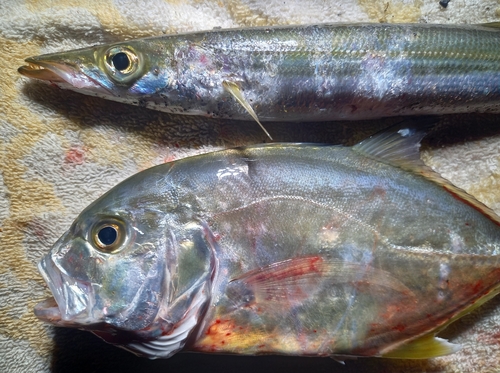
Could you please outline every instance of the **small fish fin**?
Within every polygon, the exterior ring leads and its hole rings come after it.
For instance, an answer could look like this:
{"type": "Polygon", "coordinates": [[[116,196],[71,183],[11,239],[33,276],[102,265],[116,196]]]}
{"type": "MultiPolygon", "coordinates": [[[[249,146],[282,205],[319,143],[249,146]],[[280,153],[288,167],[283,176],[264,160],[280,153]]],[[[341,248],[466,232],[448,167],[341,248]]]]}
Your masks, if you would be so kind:
{"type": "Polygon", "coordinates": [[[259,125],[268,137],[273,140],[271,136],[261,123],[258,118],[258,117],[253,109],[244,96],[239,86],[235,83],[231,81],[225,80],[222,83],[224,89],[228,91],[245,109],[259,125]]]}
{"type": "Polygon", "coordinates": [[[342,365],[345,365],[345,362],[343,358],[341,357],[331,356],[330,358],[338,363],[342,365]]]}
{"type": "Polygon", "coordinates": [[[500,22],[491,22],[487,23],[479,24],[479,26],[494,28],[500,28],[500,22]]]}
{"type": "Polygon", "coordinates": [[[425,164],[420,158],[419,150],[421,141],[426,134],[425,126],[433,125],[434,117],[429,117],[424,124],[424,130],[418,129],[411,125],[405,128],[397,129],[393,127],[374,135],[367,139],[353,146],[353,150],[366,156],[387,164],[420,174],[426,178],[440,185],[457,199],[465,202],[489,217],[493,221],[500,226],[500,218],[496,213],[463,190],[455,186],[425,164]]]}
{"type": "Polygon", "coordinates": [[[361,264],[337,260],[325,259],[320,256],[310,256],[286,260],[272,264],[265,267],[250,271],[231,281],[228,287],[228,295],[239,303],[284,303],[288,304],[300,302],[306,299],[319,288],[319,282],[329,281],[332,286],[340,284],[350,284],[361,289],[369,289],[375,286],[390,289],[407,297],[414,297],[413,293],[400,281],[384,270],[377,269],[365,264],[361,264]]]}
{"type": "Polygon", "coordinates": [[[387,353],[383,353],[382,357],[386,358],[407,359],[427,359],[451,354],[456,352],[461,349],[461,345],[451,343],[444,339],[437,337],[433,334],[427,334],[405,344],[400,346],[393,350],[387,353]]]}
{"type": "Polygon", "coordinates": [[[420,158],[420,145],[421,141],[426,135],[425,131],[410,127],[397,129],[391,128],[376,134],[368,138],[353,146],[353,150],[366,156],[388,164],[409,170],[418,171],[426,167],[424,163],[420,158]]]}

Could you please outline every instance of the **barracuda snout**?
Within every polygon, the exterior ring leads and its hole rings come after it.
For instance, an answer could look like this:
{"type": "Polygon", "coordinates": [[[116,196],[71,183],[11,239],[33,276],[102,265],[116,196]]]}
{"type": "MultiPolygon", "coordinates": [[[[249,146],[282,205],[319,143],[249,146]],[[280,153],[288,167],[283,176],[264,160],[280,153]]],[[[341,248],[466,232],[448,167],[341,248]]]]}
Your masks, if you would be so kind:
{"type": "Polygon", "coordinates": [[[17,70],[20,74],[30,78],[36,79],[56,84],[61,88],[68,89],[94,91],[99,92],[104,90],[109,92],[104,86],[84,72],[84,70],[76,63],[69,62],[59,58],[51,58],[52,55],[45,55],[47,56],[31,57],[26,59],[28,66],[22,66],[17,70]]]}

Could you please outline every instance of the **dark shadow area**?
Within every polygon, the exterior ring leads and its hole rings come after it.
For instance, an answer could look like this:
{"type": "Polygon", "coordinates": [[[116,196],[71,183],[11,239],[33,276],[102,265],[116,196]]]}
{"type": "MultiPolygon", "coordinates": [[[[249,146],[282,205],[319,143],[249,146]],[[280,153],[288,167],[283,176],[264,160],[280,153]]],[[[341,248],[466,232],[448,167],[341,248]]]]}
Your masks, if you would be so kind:
{"type": "Polygon", "coordinates": [[[56,348],[53,353],[52,372],[57,373],[107,373],[111,372],[130,373],[166,373],[170,372],[195,373],[206,372],[229,373],[272,373],[276,372],[299,373],[344,373],[367,372],[374,373],[397,369],[401,371],[432,371],[437,368],[437,364],[430,361],[420,360],[400,360],[369,358],[364,358],[353,360],[346,360],[344,365],[329,358],[306,357],[270,356],[249,356],[215,355],[192,353],[179,353],[170,359],[152,360],[137,357],[130,353],[108,344],[88,332],[69,329],[56,328],[55,335],[56,348]]]}
{"type": "Polygon", "coordinates": [[[500,114],[468,113],[470,114],[460,114],[441,116],[439,122],[426,138],[424,144],[432,148],[437,148],[444,147],[456,144],[479,140],[483,138],[500,135],[500,114]]]}
{"type": "MultiPolygon", "coordinates": [[[[271,141],[254,121],[236,121],[188,115],[175,115],[126,104],[119,103],[66,90],[37,81],[28,81],[21,90],[34,105],[40,105],[67,118],[81,128],[100,126],[119,128],[127,133],[136,132],[158,143],[179,146],[221,145],[230,147],[269,142],[271,141]]],[[[341,144],[347,142],[358,133],[357,138],[364,137],[401,120],[397,117],[376,121],[342,122],[309,122],[305,123],[293,122],[264,122],[265,127],[272,134],[274,142],[307,142],[341,144]]]]}
{"type": "MultiPolygon", "coordinates": [[[[29,81],[22,89],[23,94],[36,105],[41,105],[68,118],[79,127],[84,128],[99,126],[118,128],[126,133],[138,133],[152,141],[174,147],[197,147],[207,145],[231,147],[270,142],[255,121],[238,121],[217,119],[187,115],[174,115],[85,95],[65,90],[36,81],[29,81]]],[[[396,117],[369,121],[315,122],[265,122],[264,125],[273,137],[274,142],[307,142],[352,145],[372,134],[392,125],[405,125],[408,121],[418,123],[418,117],[396,117]]],[[[423,143],[430,147],[440,147],[500,134],[500,114],[455,114],[441,116],[423,143]]]]}

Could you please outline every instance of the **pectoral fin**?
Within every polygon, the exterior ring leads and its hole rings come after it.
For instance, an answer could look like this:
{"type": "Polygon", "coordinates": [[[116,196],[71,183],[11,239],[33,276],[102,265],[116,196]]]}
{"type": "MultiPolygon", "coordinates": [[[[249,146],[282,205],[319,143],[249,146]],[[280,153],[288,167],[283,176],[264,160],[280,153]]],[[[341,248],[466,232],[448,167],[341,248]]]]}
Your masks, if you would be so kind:
{"type": "Polygon", "coordinates": [[[251,300],[257,303],[279,303],[291,304],[305,300],[318,289],[320,283],[325,282],[332,286],[343,284],[350,284],[361,289],[373,289],[374,286],[386,288],[410,298],[415,297],[413,293],[400,281],[387,272],[364,264],[328,259],[318,256],[308,256],[274,263],[265,267],[250,271],[231,281],[228,288],[234,300],[239,297],[247,302],[251,300]]]}
{"type": "Polygon", "coordinates": [[[253,109],[244,96],[239,86],[235,83],[230,81],[224,80],[222,83],[223,87],[238,101],[259,125],[268,137],[273,140],[271,136],[261,123],[253,109]]]}
{"type": "Polygon", "coordinates": [[[407,343],[388,353],[383,354],[382,357],[388,358],[407,359],[426,359],[451,354],[457,352],[461,347],[461,345],[451,343],[444,339],[436,337],[432,334],[428,334],[407,343]]]}

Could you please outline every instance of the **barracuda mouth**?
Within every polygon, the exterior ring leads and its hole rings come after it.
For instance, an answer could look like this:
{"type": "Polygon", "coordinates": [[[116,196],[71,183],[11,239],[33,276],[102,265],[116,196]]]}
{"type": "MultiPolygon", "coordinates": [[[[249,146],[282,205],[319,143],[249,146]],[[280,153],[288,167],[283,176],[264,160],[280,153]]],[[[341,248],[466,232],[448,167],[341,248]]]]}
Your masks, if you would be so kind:
{"type": "Polygon", "coordinates": [[[27,60],[25,61],[29,63],[28,66],[22,66],[18,68],[18,72],[23,75],[27,77],[56,83],[59,82],[64,82],[66,81],[53,71],[40,65],[30,62],[27,60]]]}
{"type": "Polygon", "coordinates": [[[43,258],[38,267],[41,274],[51,290],[53,297],[47,299],[37,304],[34,310],[35,315],[42,321],[58,326],[83,327],[95,323],[92,313],[93,299],[94,299],[91,285],[80,281],[76,281],[66,274],[62,272],[52,260],[49,254],[43,258]]]}
{"type": "Polygon", "coordinates": [[[79,89],[83,89],[95,92],[102,92],[104,91],[110,94],[113,94],[97,81],[91,78],[81,71],[79,67],[74,64],[63,62],[41,60],[39,57],[31,57],[24,60],[29,64],[18,68],[18,72],[22,75],[27,77],[52,83],[59,85],[63,88],[70,89],[73,87],[79,89]]]}

